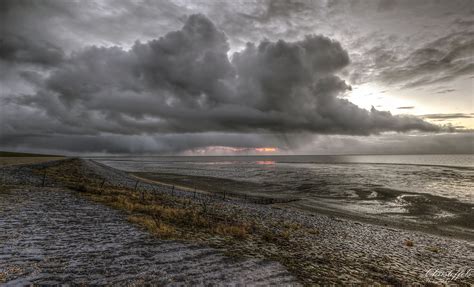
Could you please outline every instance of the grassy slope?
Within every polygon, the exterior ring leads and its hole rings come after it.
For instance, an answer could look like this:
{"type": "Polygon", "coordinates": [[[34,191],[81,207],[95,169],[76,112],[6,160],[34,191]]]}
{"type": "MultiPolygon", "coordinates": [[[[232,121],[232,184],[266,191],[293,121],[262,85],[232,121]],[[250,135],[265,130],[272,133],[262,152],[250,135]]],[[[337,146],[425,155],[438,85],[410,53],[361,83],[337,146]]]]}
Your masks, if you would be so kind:
{"type": "Polygon", "coordinates": [[[225,249],[227,255],[241,258],[254,256],[280,262],[292,273],[303,282],[313,283],[316,279],[311,262],[302,262],[300,252],[306,252],[306,242],[302,243],[303,234],[312,234],[315,241],[319,234],[319,230],[302,226],[295,222],[289,221],[273,221],[268,218],[265,222],[260,218],[244,213],[239,208],[226,208],[223,202],[204,199],[181,198],[168,194],[147,192],[124,187],[118,187],[103,181],[101,177],[93,173],[85,172],[80,160],[74,159],[42,170],[48,177],[53,178],[90,199],[123,211],[127,213],[129,221],[145,228],[151,233],[159,238],[181,240],[208,244],[213,247],[225,249]]]}

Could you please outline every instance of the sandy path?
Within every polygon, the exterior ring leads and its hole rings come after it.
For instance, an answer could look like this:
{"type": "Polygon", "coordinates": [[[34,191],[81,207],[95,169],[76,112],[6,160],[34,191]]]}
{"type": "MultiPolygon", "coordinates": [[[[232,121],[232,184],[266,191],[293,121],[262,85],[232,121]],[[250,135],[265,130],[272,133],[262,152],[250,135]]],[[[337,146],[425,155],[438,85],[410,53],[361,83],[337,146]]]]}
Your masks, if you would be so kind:
{"type": "Polygon", "coordinates": [[[7,285],[44,284],[56,284],[66,282],[70,284],[97,284],[126,285],[137,283],[151,282],[161,285],[177,283],[192,284],[210,283],[227,284],[242,283],[278,284],[294,282],[294,278],[279,264],[256,259],[237,261],[225,256],[218,250],[199,245],[172,241],[163,241],[153,238],[144,231],[129,224],[122,213],[79,197],[72,192],[62,189],[30,187],[0,192],[0,282],[7,285]]]}

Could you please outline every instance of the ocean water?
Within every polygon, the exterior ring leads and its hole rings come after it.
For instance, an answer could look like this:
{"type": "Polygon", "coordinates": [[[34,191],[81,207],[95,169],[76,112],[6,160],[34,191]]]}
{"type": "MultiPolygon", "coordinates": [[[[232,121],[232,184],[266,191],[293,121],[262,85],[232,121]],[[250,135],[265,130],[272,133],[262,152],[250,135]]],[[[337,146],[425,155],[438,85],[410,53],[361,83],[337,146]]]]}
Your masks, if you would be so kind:
{"type": "Polygon", "coordinates": [[[249,192],[262,193],[279,193],[330,198],[349,198],[358,196],[354,191],[375,192],[381,188],[410,193],[429,194],[458,200],[462,202],[474,203],[474,155],[362,155],[340,156],[240,156],[160,157],[103,157],[94,159],[113,167],[127,171],[136,172],[171,173],[175,174],[221,178],[254,183],[257,188],[249,192]]]}

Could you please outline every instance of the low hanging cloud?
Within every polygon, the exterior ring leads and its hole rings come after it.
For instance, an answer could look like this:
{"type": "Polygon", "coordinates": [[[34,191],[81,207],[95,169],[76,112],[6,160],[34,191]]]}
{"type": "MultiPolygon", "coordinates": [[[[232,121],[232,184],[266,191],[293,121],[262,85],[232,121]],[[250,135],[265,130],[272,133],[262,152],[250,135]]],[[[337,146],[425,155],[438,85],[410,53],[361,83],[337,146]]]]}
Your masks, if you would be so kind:
{"type": "Polygon", "coordinates": [[[396,116],[384,111],[362,109],[342,97],[343,93],[352,88],[337,75],[350,63],[348,54],[337,41],[318,35],[310,35],[299,41],[289,42],[282,40],[275,42],[265,40],[257,44],[250,43],[242,50],[229,57],[229,45],[227,37],[203,14],[189,16],[181,30],[170,32],[158,39],[142,43],[138,41],[128,50],[118,47],[100,47],[94,46],[79,50],[66,57],[63,53],[38,45],[39,49],[28,49],[39,53],[19,53],[8,45],[0,49],[2,56],[17,61],[21,60],[55,66],[47,76],[35,77],[36,93],[12,94],[3,98],[0,139],[13,145],[16,139],[74,136],[87,136],[87,146],[93,146],[91,137],[103,136],[111,139],[116,135],[137,136],[150,136],[162,134],[221,133],[284,134],[302,132],[325,134],[369,135],[387,131],[402,132],[416,130],[431,132],[442,131],[440,127],[413,116],[396,116]]]}

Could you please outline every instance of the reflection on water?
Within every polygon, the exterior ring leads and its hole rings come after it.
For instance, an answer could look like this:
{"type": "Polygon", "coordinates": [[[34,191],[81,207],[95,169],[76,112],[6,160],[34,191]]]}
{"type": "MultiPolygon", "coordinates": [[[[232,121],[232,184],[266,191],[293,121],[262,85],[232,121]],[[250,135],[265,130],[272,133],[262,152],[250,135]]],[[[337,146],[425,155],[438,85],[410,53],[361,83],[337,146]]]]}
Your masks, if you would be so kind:
{"type": "Polygon", "coordinates": [[[261,165],[273,165],[277,163],[274,161],[264,160],[266,161],[256,161],[256,164],[261,165]]]}

